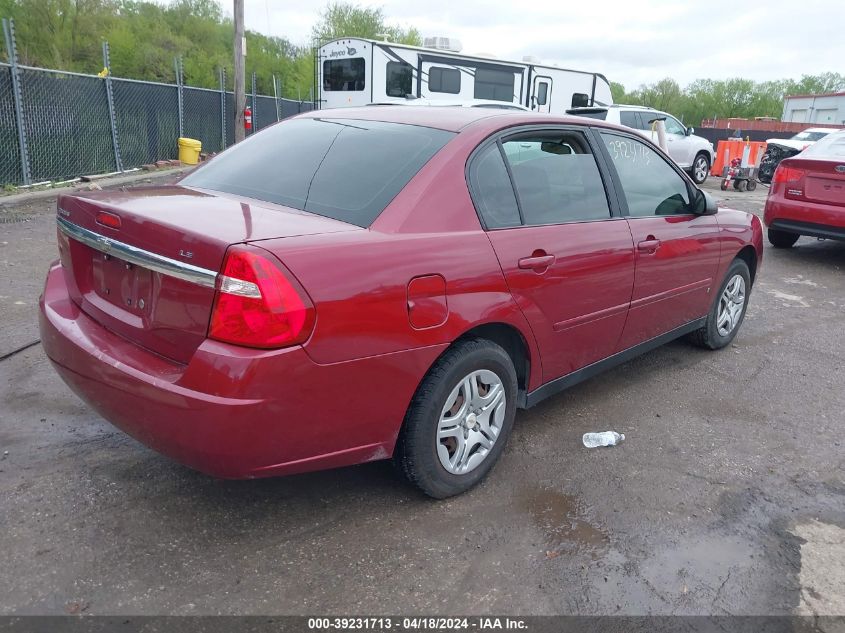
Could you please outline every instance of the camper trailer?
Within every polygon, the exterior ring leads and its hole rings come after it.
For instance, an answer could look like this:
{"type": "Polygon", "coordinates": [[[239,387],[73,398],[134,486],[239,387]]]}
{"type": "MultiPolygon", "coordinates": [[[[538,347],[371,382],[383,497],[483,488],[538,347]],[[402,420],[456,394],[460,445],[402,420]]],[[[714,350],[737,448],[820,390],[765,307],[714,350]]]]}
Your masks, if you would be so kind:
{"type": "Polygon", "coordinates": [[[492,57],[460,54],[460,43],[451,38],[426,38],[426,47],[416,47],[358,38],[333,40],[317,48],[317,78],[316,108],[333,108],[359,106],[376,103],[399,103],[416,98],[452,101],[478,99],[517,103],[537,112],[565,114],[566,110],[575,107],[612,104],[610,84],[602,74],[542,65],[532,58],[526,58],[521,62],[507,61],[492,57]]]}

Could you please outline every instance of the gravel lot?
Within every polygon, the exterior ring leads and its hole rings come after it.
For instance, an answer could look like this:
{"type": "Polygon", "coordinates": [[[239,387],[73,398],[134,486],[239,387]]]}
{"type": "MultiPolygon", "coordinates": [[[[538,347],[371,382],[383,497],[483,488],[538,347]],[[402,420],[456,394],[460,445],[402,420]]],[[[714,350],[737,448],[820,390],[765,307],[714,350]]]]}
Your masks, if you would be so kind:
{"type": "MultiPolygon", "coordinates": [[[[767,248],[742,331],[731,348],[713,354],[677,341],[521,413],[504,457],[485,483],[468,494],[445,502],[430,501],[402,484],[387,462],[294,477],[240,482],[217,481],[170,462],[117,431],[78,400],[54,374],[38,344],[0,361],[0,614],[353,614],[402,613],[483,614],[845,614],[845,460],[843,411],[845,407],[845,244],[804,239],[787,252],[767,248]],[[582,432],[608,429],[626,433],[627,441],[612,449],[588,450],[579,445],[582,432]]],[[[56,255],[53,201],[41,200],[4,207],[0,198],[0,357],[37,340],[36,303],[48,264],[56,255]]],[[[725,204],[761,214],[767,189],[723,195],[712,178],[706,185],[725,204]]]]}

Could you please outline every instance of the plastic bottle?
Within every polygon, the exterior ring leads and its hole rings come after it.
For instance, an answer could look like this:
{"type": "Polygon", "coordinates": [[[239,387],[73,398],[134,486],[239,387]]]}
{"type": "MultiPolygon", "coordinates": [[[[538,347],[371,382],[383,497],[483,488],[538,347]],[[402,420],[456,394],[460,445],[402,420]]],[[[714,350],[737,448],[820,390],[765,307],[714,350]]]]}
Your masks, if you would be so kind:
{"type": "Polygon", "coordinates": [[[582,440],[585,447],[590,448],[609,446],[614,446],[624,441],[626,435],[611,431],[604,431],[606,432],[590,433],[584,433],[582,440]]]}

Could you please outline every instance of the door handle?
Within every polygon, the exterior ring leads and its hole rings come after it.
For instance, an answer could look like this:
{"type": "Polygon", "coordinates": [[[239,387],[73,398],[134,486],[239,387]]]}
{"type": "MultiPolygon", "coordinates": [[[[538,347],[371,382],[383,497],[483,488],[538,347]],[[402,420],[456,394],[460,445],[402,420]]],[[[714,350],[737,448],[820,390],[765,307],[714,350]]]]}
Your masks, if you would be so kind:
{"type": "Polygon", "coordinates": [[[548,268],[556,259],[554,255],[547,254],[544,252],[541,254],[535,252],[531,257],[521,258],[518,262],[519,269],[532,269],[538,272],[548,268]]]}
{"type": "Polygon", "coordinates": [[[639,251],[647,253],[652,253],[656,252],[659,247],[661,242],[653,236],[649,235],[645,240],[638,242],[637,246],[639,251]]]}

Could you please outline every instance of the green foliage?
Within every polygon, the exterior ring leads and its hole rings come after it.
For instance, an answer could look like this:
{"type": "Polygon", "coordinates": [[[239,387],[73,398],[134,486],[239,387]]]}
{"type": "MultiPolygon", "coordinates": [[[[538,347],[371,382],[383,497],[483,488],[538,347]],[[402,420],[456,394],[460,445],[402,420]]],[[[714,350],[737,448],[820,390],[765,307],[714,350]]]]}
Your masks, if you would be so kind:
{"type": "MultiPolygon", "coordinates": [[[[173,83],[175,79],[174,57],[182,56],[186,85],[219,88],[218,70],[222,67],[226,69],[230,89],[233,72],[233,23],[224,14],[218,0],[176,0],[161,4],[145,0],[0,0],[0,15],[14,18],[21,62],[27,65],[90,73],[102,71],[102,40],[109,42],[113,76],[173,83]]],[[[281,79],[283,96],[308,99],[313,81],[313,55],[310,47],[299,47],[284,39],[247,31],[247,91],[249,91],[251,73],[255,71],[258,92],[273,95],[272,75],[281,79]]]]}
{"type": "Polygon", "coordinates": [[[611,83],[611,89],[615,103],[650,106],[670,113],[695,126],[703,119],[722,118],[750,118],[767,116],[781,118],[784,96],[797,94],[824,93],[845,90],[845,75],[829,72],[818,75],[803,75],[800,80],[789,79],[761,82],[740,78],[721,80],[699,79],[681,89],[675,80],[668,78],[654,84],[644,85],[628,93],[621,84],[611,83]]]}
{"type": "Polygon", "coordinates": [[[386,24],[382,7],[376,8],[363,7],[347,2],[334,2],[327,5],[321,13],[320,20],[312,29],[312,39],[319,41],[327,41],[347,37],[359,37],[369,39],[384,39],[391,42],[417,46],[422,46],[422,41],[419,31],[412,27],[406,29],[386,24]]]}

